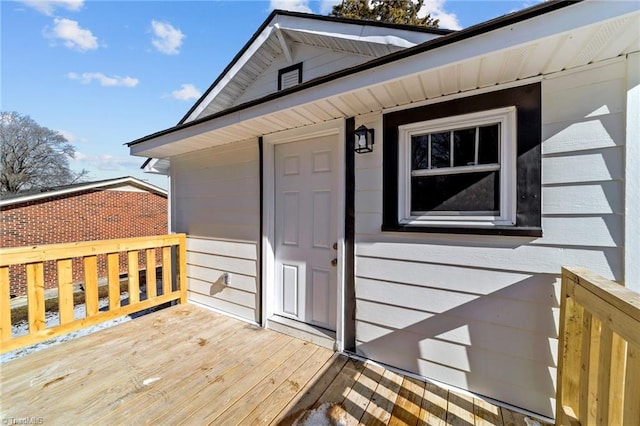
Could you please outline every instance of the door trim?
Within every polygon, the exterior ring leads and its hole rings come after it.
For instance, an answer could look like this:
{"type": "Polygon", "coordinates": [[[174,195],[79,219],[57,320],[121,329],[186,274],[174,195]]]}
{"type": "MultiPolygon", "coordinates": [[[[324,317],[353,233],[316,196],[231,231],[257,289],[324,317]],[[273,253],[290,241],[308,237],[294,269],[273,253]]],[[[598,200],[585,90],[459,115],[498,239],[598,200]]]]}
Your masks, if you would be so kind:
{"type": "Polygon", "coordinates": [[[269,329],[269,319],[275,315],[275,165],[275,145],[291,142],[295,142],[325,136],[338,137],[338,152],[336,152],[338,164],[337,213],[336,233],[338,246],[337,255],[338,263],[336,267],[337,271],[336,317],[336,339],[334,349],[341,351],[344,349],[344,328],[345,320],[344,316],[345,286],[345,228],[345,123],[344,119],[337,119],[331,121],[298,129],[294,129],[263,136],[263,155],[262,196],[263,211],[261,220],[262,230],[261,276],[262,298],[262,325],[269,329]]]}

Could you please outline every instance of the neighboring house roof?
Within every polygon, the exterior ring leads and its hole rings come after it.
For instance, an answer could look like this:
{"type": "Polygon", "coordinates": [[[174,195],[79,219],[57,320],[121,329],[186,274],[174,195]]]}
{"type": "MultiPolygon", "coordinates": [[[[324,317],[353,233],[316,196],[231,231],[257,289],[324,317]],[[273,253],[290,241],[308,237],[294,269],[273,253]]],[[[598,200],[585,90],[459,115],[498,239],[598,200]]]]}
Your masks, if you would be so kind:
{"type": "Polygon", "coordinates": [[[162,158],[209,147],[248,139],[284,130],[382,110],[386,111],[448,95],[515,82],[614,58],[640,49],[640,34],[637,30],[640,15],[638,2],[605,2],[588,0],[583,2],[565,1],[551,1],[452,33],[300,84],[149,135],[128,143],[132,154],[162,158]]]}
{"type": "Polygon", "coordinates": [[[167,198],[167,191],[161,188],[132,177],[122,177],[118,178],[89,182],[85,182],[69,185],[55,187],[40,191],[14,194],[6,196],[3,195],[0,201],[0,207],[5,207],[17,204],[48,198],[61,196],[91,190],[125,190],[132,187],[136,189],[156,194],[167,198]]]}

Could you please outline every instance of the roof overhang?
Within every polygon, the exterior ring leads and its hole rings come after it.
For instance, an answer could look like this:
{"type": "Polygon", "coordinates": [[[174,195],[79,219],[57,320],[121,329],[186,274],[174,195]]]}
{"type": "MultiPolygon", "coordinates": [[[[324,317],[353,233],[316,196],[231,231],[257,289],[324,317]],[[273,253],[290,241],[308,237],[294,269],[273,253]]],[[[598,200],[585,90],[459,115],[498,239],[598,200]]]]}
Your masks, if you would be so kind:
{"type": "Polygon", "coordinates": [[[170,171],[170,160],[166,159],[148,158],[141,167],[145,173],[164,175],[169,175],[170,171]]]}
{"type": "Polygon", "coordinates": [[[289,63],[293,63],[294,45],[297,43],[326,48],[336,51],[371,58],[383,56],[395,51],[414,46],[453,31],[431,28],[390,24],[368,21],[337,18],[294,12],[274,10],[256,32],[180,122],[185,123],[223,110],[232,106],[238,98],[278,56],[283,55],[289,63]]]}
{"type": "Polygon", "coordinates": [[[638,2],[610,2],[594,1],[574,2],[561,1],[546,3],[469,28],[368,62],[220,112],[216,114],[149,135],[128,144],[132,155],[166,158],[188,152],[249,139],[289,129],[307,126],[343,117],[355,116],[459,93],[511,83],[607,60],[640,50],[640,15],[638,2]]]}

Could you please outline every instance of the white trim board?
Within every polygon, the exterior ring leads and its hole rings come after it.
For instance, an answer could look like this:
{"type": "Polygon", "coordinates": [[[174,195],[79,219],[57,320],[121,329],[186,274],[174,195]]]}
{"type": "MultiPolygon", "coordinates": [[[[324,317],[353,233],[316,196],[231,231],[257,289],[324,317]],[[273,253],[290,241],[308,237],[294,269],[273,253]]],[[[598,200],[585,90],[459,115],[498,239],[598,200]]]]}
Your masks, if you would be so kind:
{"type": "MultiPolygon", "coordinates": [[[[345,122],[342,118],[317,125],[304,128],[291,130],[269,135],[263,136],[263,212],[262,223],[263,227],[262,244],[263,249],[262,256],[261,284],[262,294],[262,315],[261,322],[266,326],[274,315],[275,297],[275,254],[273,241],[275,241],[275,145],[332,135],[338,138],[338,165],[345,165],[345,122]]],[[[338,245],[337,256],[338,261],[337,270],[337,293],[336,349],[341,352],[344,348],[344,327],[345,321],[344,312],[345,274],[345,240],[344,228],[345,216],[345,172],[344,167],[339,167],[339,182],[337,190],[338,201],[337,226],[338,245]]]]}

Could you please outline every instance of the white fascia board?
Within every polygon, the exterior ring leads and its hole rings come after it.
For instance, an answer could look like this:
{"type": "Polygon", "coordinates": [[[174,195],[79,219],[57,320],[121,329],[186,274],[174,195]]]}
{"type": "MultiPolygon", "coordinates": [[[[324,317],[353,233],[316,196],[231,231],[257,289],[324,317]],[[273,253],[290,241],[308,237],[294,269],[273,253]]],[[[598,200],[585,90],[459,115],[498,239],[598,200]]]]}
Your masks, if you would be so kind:
{"type": "Polygon", "coordinates": [[[427,32],[403,30],[401,29],[391,29],[374,26],[364,26],[361,35],[361,39],[367,41],[371,38],[380,38],[384,39],[389,36],[395,39],[402,40],[406,43],[413,45],[419,44],[436,38],[442,37],[444,35],[427,32]],[[392,30],[392,34],[388,33],[392,30]]]}
{"type": "Polygon", "coordinates": [[[402,47],[410,47],[437,37],[441,37],[440,35],[426,32],[405,30],[397,28],[382,27],[371,25],[367,25],[367,21],[363,21],[359,24],[310,19],[306,19],[285,15],[281,15],[277,17],[277,22],[281,29],[289,31],[296,31],[306,33],[317,34],[330,37],[383,44],[393,44],[402,47]]]}
{"type": "Polygon", "coordinates": [[[598,24],[632,14],[640,15],[638,5],[634,2],[608,2],[587,0],[543,15],[470,38],[349,75],[304,90],[291,95],[279,98],[208,121],[154,138],[131,146],[130,151],[132,155],[148,156],[153,157],[154,149],[171,143],[275,112],[311,103],[393,81],[429,70],[451,65],[479,57],[531,43],[543,39],[567,33],[586,26],[598,24]]]}
{"type": "Polygon", "coordinates": [[[268,39],[274,29],[274,25],[268,25],[262,32],[218,83],[191,113],[185,121],[185,123],[195,120],[230,82],[260,48],[264,42],[268,39]]]}
{"type": "Polygon", "coordinates": [[[404,48],[413,47],[418,43],[411,42],[396,36],[386,34],[384,35],[371,35],[367,36],[335,33],[325,31],[303,30],[296,28],[291,28],[281,27],[283,31],[293,32],[297,32],[328,37],[336,39],[347,40],[364,43],[371,43],[383,45],[391,45],[404,48]]]}
{"type": "Polygon", "coordinates": [[[164,159],[152,158],[148,163],[143,170],[146,173],[153,174],[157,174],[169,176],[170,172],[170,160],[164,159]]]}

